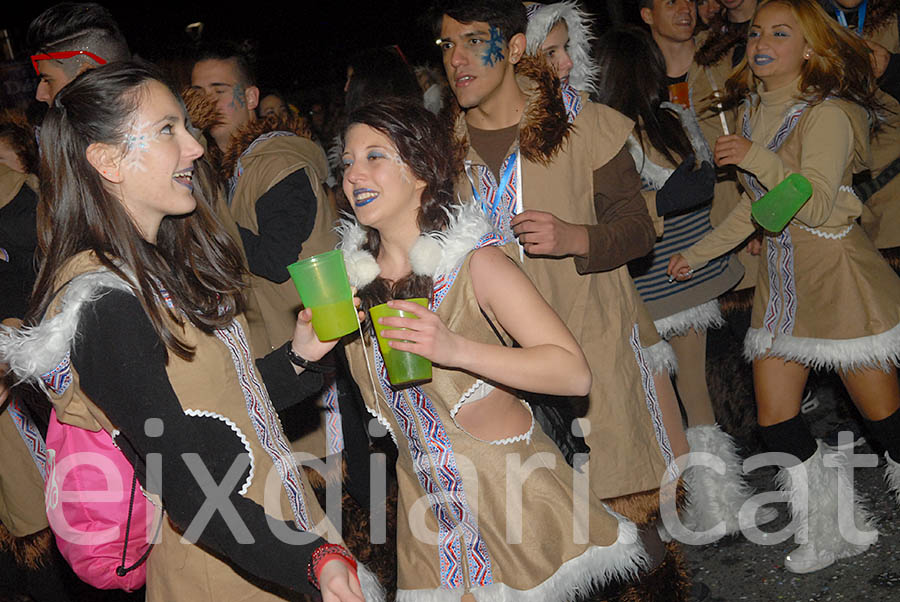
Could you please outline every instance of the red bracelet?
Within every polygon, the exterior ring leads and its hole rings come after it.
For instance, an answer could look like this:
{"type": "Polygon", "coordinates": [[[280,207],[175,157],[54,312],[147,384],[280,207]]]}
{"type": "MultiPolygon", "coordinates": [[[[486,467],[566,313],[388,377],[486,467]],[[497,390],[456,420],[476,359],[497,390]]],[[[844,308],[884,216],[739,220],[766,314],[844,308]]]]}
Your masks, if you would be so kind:
{"type": "Polygon", "coordinates": [[[335,544],[323,544],[316,549],[313,553],[308,568],[308,578],[311,584],[318,589],[320,589],[319,579],[321,572],[327,561],[337,558],[345,562],[352,570],[353,575],[356,576],[357,567],[357,563],[349,551],[341,545],[335,544]]]}

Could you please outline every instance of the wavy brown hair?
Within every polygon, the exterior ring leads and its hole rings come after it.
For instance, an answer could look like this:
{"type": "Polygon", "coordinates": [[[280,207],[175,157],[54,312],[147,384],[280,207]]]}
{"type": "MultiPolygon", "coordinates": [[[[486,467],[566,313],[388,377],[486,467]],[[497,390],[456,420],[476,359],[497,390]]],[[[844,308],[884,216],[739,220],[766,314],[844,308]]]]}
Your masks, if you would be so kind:
{"type": "MultiPolygon", "coordinates": [[[[801,99],[812,104],[817,104],[830,97],[835,97],[859,104],[868,111],[874,124],[879,121],[874,116],[883,110],[883,106],[876,100],[877,82],[870,60],[870,52],[864,41],[832,19],[815,0],[766,0],[757,7],[756,15],[766,6],[779,3],[788,7],[800,25],[804,38],[814,52],[801,68],[799,88],[801,99]]],[[[756,79],[749,67],[746,55],[735,68],[725,85],[725,106],[733,106],[755,89],[756,79]]]]}
{"type": "Polygon", "coordinates": [[[165,346],[179,356],[190,360],[194,351],[171,331],[167,323],[183,324],[184,318],[206,333],[227,325],[242,309],[243,269],[239,250],[218,221],[200,186],[195,187],[196,209],[186,216],[169,216],[162,220],[155,245],[145,241],[120,200],[109,191],[97,170],[86,160],[87,147],[95,142],[124,147],[127,130],[146,95],[149,81],[164,81],[152,67],[133,63],[117,63],[85,72],[60,91],[46,117],[42,129],[41,197],[38,208],[39,251],[41,266],[26,321],[32,325],[40,321],[60,288],[59,272],[74,254],[91,250],[105,267],[129,282],[165,346]],[[167,290],[175,309],[168,309],[161,299],[160,289],[167,290]]]}
{"type": "MultiPolygon", "coordinates": [[[[356,124],[366,125],[387,136],[396,147],[402,160],[417,178],[425,182],[417,217],[420,232],[443,231],[449,224],[448,208],[459,202],[455,194],[455,182],[463,167],[463,148],[453,140],[450,129],[439,119],[418,103],[398,98],[382,100],[362,107],[348,115],[348,129],[356,124]]],[[[396,281],[389,281],[380,277],[359,291],[363,310],[390,300],[422,297],[431,298],[433,285],[432,277],[412,273],[396,281]]],[[[363,226],[368,238],[362,247],[376,257],[381,249],[379,231],[363,226]]]]}

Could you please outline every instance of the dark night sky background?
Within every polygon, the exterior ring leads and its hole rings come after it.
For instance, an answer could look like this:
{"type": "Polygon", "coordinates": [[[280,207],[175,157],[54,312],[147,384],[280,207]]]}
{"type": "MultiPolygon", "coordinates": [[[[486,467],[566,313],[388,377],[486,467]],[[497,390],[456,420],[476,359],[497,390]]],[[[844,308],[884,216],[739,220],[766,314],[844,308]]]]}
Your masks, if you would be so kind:
{"type": "MultiPolygon", "coordinates": [[[[184,30],[187,23],[204,21],[204,39],[255,40],[258,58],[257,70],[261,84],[302,92],[307,89],[343,86],[347,58],[357,50],[398,44],[412,63],[438,62],[439,58],[427,27],[419,21],[430,3],[405,0],[357,3],[339,2],[324,0],[274,3],[266,2],[239,2],[226,9],[224,2],[180,2],[150,1],[119,3],[102,2],[113,14],[122,28],[133,51],[148,59],[156,61],[164,57],[189,56],[191,47],[184,30]]],[[[27,59],[24,38],[28,23],[53,2],[7,2],[0,18],[0,28],[9,30],[17,59],[27,59]]],[[[636,0],[591,0],[582,2],[598,18],[596,30],[604,29],[617,9],[626,18],[634,18],[636,0]]]]}

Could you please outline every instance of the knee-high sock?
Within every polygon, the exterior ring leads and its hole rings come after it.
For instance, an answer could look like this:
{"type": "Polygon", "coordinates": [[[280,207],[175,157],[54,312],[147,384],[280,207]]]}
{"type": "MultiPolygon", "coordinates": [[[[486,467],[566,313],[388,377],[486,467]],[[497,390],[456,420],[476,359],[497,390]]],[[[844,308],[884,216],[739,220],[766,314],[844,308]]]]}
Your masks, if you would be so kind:
{"type": "Polygon", "coordinates": [[[769,451],[788,453],[794,455],[801,463],[813,455],[817,449],[817,444],[808,427],[800,414],[798,414],[792,418],[782,422],[760,428],[760,434],[764,444],[769,451]]]}

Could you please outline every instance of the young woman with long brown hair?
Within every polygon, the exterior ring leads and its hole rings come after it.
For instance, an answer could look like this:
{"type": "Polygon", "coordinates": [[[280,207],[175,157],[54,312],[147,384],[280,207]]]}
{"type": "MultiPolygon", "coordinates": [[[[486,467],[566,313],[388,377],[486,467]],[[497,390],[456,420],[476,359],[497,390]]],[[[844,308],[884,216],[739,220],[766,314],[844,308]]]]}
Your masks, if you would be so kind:
{"type": "Polygon", "coordinates": [[[242,313],[242,270],[238,251],[193,183],[194,162],[204,152],[190,132],[182,103],[150,67],[118,62],[81,75],[57,94],[42,128],[43,172],[39,218],[41,268],[24,330],[0,332],[0,363],[8,363],[18,379],[38,382],[51,397],[58,421],[96,431],[104,428],[134,467],[142,488],[160,504],[168,516],[147,563],[147,600],[272,600],[320,589],[325,601],[362,602],[364,588],[378,600],[370,574],[355,565],[309,491],[303,472],[295,466],[277,418],[275,403],[288,404],[321,387],[321,377],[294,364],[310,367],[334,344],[319,343],[304,313],[298,320],[292,341],[255,364],[242,313]],[[220,509],[207,515],[209,503],[220,509]]]}

